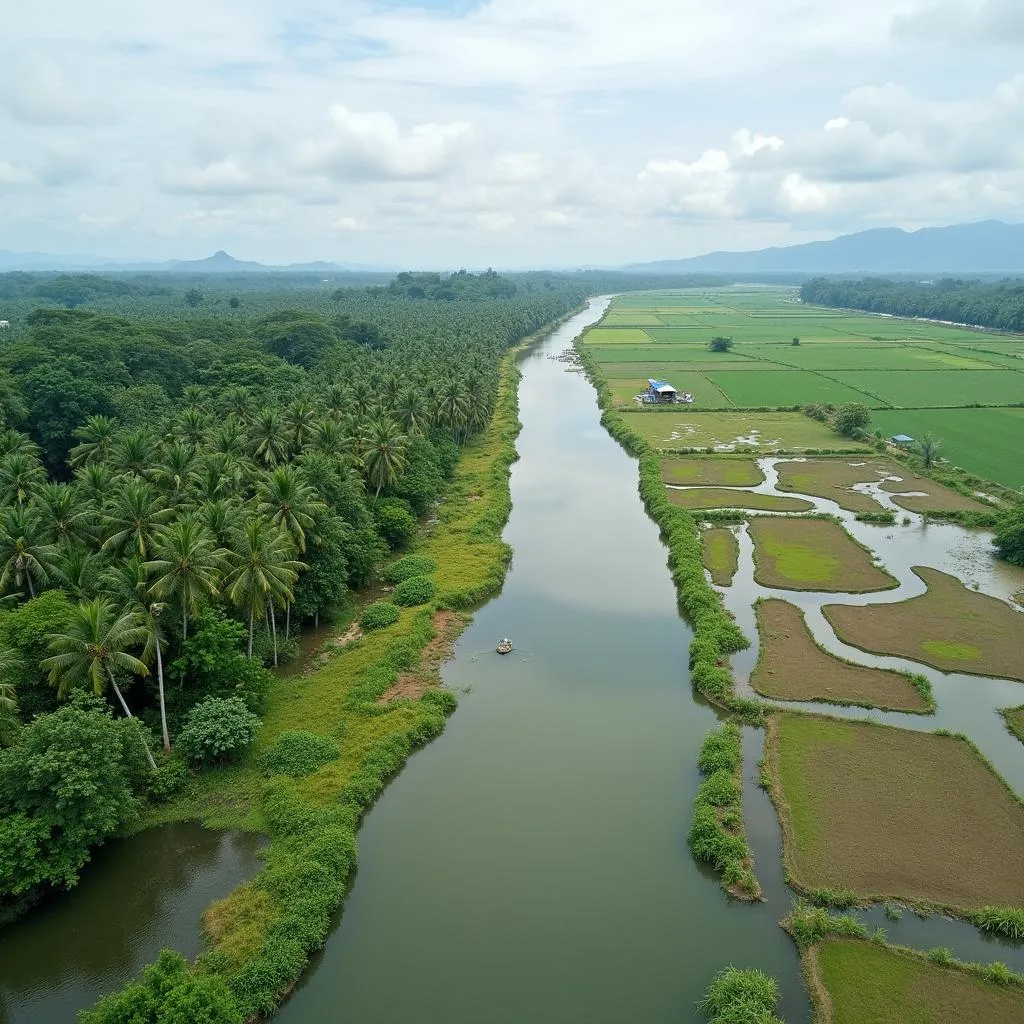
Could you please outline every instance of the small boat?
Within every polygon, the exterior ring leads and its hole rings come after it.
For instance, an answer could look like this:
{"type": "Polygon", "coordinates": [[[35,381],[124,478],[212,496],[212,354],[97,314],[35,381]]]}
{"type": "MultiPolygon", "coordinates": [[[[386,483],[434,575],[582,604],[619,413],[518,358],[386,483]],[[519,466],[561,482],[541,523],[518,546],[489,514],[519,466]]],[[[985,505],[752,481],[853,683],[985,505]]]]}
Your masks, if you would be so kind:
{"type": "Polygon", "coordinates": [[[512,642],[507,638],[503,638],[497,645],[496,650],[498,654],[505,655],[511,652],[513,648],[512,642]]]}

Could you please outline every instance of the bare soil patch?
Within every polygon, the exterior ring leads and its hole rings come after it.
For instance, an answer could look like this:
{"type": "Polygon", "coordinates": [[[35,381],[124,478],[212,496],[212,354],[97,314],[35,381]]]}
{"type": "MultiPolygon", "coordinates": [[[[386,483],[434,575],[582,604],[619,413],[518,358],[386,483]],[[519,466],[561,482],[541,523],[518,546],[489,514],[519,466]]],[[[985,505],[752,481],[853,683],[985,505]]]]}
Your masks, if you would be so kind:
{"type": "Polygon", "coordinates": [[[794,512],[804,512],[812,509],[814,505],[802,499],[759,493],[732,488],[716,487],[695,487],[683,490],[667,489],[670,501],[680,507],[690,509],[739,508],[763,511],[794,512]]]}
{"type": "Polygon", "coordinates": [[[889,589],[898,585],[898,581],[874,564],[869,553],[854,541],[840,525],[830,520],[805,519],[757,518],[750,521],[749,530],[754,543],[755,580],[763,586],[792,590],[861,593],[889,589]]]}
{"type": "Polygon", "coordinates": [[[393,685],[376,702],[383,705],[399,699],[418,699],[429,688],[440,685],[440,666],[452,657],[454,646],[465,624],[460,615],[452,610],[443,610],[434,613],[432,619],[435,635],[423,649],[420,661],[415,670],[400,674],[393,685]]]}
{"type": "Polygon", "coordinates": [[[941,484],[915,473],[903,466],[895,466],[892,475],[901,477],[900,481],[886,480],[882,483],[882,489],[892,494],[894,503],[910,511],[920,513],[932,512],[991,511],[991,506],[967,497],[941,484]],[[916,492],[923,492],[919,496],[916,492]]]}
{"type": "Polygon", "coordinates": [[[719,586],[730,586],[738,567],[739,552],[737,538],[728,528],[712,528],[702,531],[701,536],[702,557],[705,567],[709,570],[713,582],[719,586]]]}
{"type": "Polygon", "coordinates": [[[760,646],[759,658],[750,679],[751,685],[760,694],[782,700],[819,701],[922,713],[928,712],[932,708],[906,676],[896,672],[851,664],[821,649],[810,632],[800,609],[786,601],[770,599],[759,602],[756,609],[760,646]]]}
{"type": "Polygon", "coordinates": [[[867,900],[898,899],[964,913],[987,905],[1024,907],[1024,808],[966,740],[866,723],[840,721],[819,716],[780,713],[770,716],[767,727],[766,760],[782,825],[785,867],[796,886],[805,891],[827,888],[850,890],[867,900]]]}
{"type": "Polygon", "coordinates": [[[804,958],[810,989],[818,997],[816,1020],[821,1024],[978,1024],[1015,1024],[1024,1019],[1024,990],[1016,986],[1002,986],[975,976],[963,970],[936,964],[919,955],[876,945],[864,940],[836,938],[827,940],[812,949],[804,958]]]}
{"type": "Polygon", "coordinates": [[[729,458],[687,459],[676,459],[666,458],[661,460],[662,478],[666,484],[685,485],[748,487],[759,485],[764,482],[764,475],[754,460],[729,458]]]}
{"type": "Polygon", "coordinates": [[[1024,614],[1000,600],[969,590],[953,577],[928,567],[914,567],[913,571],[928,585],[927,593],[900,603],[859,607],[836,604],[823,606],[822,612],[844,642],[875,653],[896,655],[927,664],[946,672],[959,672],[1024,680],[1024,614]]]}

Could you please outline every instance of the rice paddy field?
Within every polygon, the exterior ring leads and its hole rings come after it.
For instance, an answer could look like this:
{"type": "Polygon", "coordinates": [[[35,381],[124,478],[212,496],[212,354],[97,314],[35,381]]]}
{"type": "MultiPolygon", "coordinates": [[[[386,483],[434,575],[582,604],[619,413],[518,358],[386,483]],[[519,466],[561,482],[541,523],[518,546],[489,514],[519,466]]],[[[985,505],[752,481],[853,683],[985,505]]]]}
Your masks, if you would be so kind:
{"type": "MultiPolygon", "coordinates": [[[[638,293],[617,298],[602,321],[588,331],[583,342],[602,369],[619,408],[629,409],[649,378],[663,379],[695,397],[681,430],[664,420],[641,431],[655,443],[678,448],[727,445],[744,432],[723,438],[719,420],[702,429],[692,424],[704,410],[787,409],[812,403],[863,403],[872,410],[872,427],[886,435],[931,433],[942,440],[942,456],[980,477],[1012,487],[1024,487],[1024,369],[1024,338],[922,321],[803,306],[792,288],[734,286],[721,288],[638,293]],[[719,353],[710,351],[709,342],[718,335],[732,339],[732,349],[719,353]]],[[[843,447],[826,427],[812,438],[766,426],[760,433],[769,443],[776,434],[790,448],[843,447]]],[[[645,408],[642,414],[665,415],[645,408]]],[[[757,440],[751,447],[772,446],[757,440]]]]}

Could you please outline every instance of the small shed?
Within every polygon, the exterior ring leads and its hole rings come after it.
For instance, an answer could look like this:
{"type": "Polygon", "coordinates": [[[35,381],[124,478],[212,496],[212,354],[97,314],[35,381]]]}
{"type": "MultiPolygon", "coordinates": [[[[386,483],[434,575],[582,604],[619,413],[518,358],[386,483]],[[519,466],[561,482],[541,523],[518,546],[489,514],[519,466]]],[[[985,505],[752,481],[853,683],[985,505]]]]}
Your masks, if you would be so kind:
{"type": "Polygon", "coordinates": [[[905,447],[914,443],[915,443],[915,439],[909,435],[903,434],[898,434],[889,438],[890,444],[900,447],[905,447]]]}
{"type": "Polygon", "coordinates": [[[10,328],[10,321],[4,319],[0,319],[0,330],[10,328]]]}
{"type": "Polygon", "coordinates": [[[650,397],[650,401],[661,403],[676,403],[678,391],[670,384],[664,381],[652,379],[648,379],[648,393],[650,397]]]}

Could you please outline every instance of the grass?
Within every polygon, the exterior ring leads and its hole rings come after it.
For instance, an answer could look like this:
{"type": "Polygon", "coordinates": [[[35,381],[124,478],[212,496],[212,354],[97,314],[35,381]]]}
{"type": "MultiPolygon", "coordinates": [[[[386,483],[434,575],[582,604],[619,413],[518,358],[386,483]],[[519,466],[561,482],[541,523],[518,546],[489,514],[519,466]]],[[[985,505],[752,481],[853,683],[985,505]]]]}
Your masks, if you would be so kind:
{"type": "Polygon", "coordinates": [[[724,528],[712,528],[701,531],[701,548],[704,565],[711,574],[712,582],[719,586],[730,586],[737,570],[739,554],[737,539],[731,530],[724,528]]]}
{"type": "Polygon", "coordinates": [[[720,388],[736,407],[789,407],[817,402],[837,405],[853,402],[872,404],[871,398],[860,390],[811,371],[781,369],[774,372],[751,373],[744,371],[716,370],[707,374],[709,380],[720,388]]]}
{"type": "Polygon", "coordinates": [[[838,382],[876,398],[870,405],[886,405],[903,408],[960,407],[976,404],[998,406],[1024,401],[1024,374],[1008,369],[957,369],[894,371],[869,369],[854,371],[838,371],[831,374],[838,382]]]}
{"type": "MultiPolygon", "coordinates": [[[[680,372],[670,373],[664,378],[680,390],[690,392],[695,400],[689,408],[714,409],[727,409],[732,407],[732,403],[718,387],[701,374],[688,371],[684,374],[680,372]]],[[[634,400],[636,395],[647,390],[649,380],[645,377],[615,379],[609,382],[615,404],[628,408],[640,408],[644,411],[651,411],[648,406],[638,407],[634,400]]],[[[651,372],[650,377],[656,376],[651,372]]]]}
{"type": "Polygon", "coordinates": [[[913,571],[926,583],[926,594],[902,602],[859,607],[836,604],[823,606],[822,611],[843,642],[876,653],[896,655],[927,664],[946,672],[958,672],[1024,680],[1024,616],[1003,601],[969,590],[954,578],[932,568],[914,567],[913,571]]]}
{"type": "Polygon", "coordinates": [[[764,482],[764,475],[756,462],[750,459],[727,458],[677,459],[667,458],[661,460],[662,478],[666,484],[685,485],[747,487],[756,486],[764,482]]]}
{"type": "Polygon", "coordinates": [[[802,499],[763,494],[731,488],[713,487],[696,487],[682,490],[668,489],[669,500],[679,507],[687,509],[741,508],[765,511],[788,512],[806,512],[813,508],[812,504],[802,499]]]}
{"type": "Polygon", "coordinates": [[[724,451],[758,451],[767,455],[779,450],[840,450],[863,451],[863,444],[838,436],[826,426],[797,412],[768,412],[764,413],[733,411],[693,413],[670,407],[665,411],[626,411],[621,414],[625,424],[657,448],[679,449],[714,448],[724,451]]]}
{"type": "Polygon", "coordinates": [[[1024,447],[1024,408],[991,408],[987,409],[927,409],[872,412],[872,427],[880,429],[887,437],[901,432],[918,438],[929,432],[942,441],[941,456],[986,480],[994,480],[1008,487],[1024,487],[1024,461],[1019,456],[1024,447]]]}
{"type": "MultiPolygon", "coordinates": [[[[762,695],[782,700],[813,701],[924,713],[934,710],[934,702],[927,698],[908,676],[897,672],[855,665],[838,658],[819,647],[807,626],[800,609],[785,601],[770,599],[758,602],[756,612],[760,643],[759,658],[750,680],[752,687],[762,695]]],[[[927,692],[927,680],[922,688],[927,692]]]]}
{"type": "Polygon", "coordinates": [[[769,718],[766,757],[783,828],[785,868],[794,886],[805,892],[829,888],[850,890],[868,901],[894,900],[940,908],[966,916],[983,906],[1024,907],[1024,847],[1019,840],[1024,824],[1024,807],[967,741],[959,737],[898,729],[865,722],[843,722],[818,716],[781,713],[769,718]]]}
{"type": "Polygon", "coordinates": [[[756,969],[739,969],[731,966],[716,974],[698,1007],[710,1024],[782,1024],[774,1014],[779,1002],[778,985],[774,978],[756,969]]]}
{"type": "Polygon", "coordinates": [[[1017,984],[1002,984],[956,967],[932,962],[922,955],[857,939],[831,938],[818,945],[805,959],[810,991],[827,994],[827,1012],[819,999],[816,1019],[834,1024],[957,1024],[1010,1024],[1024,1019],[1024,990],[1017,984]]]}
{"type": "Polygon", "coordinates": [[[755,580],[763,586],[783,589],[856,593],[862,593],[888,589],[898,585],[895,579],[872,563],[870,554],[853,540],[839,524],[828,520],[758,518],[751,521],[749,531],[754,543],[755,580]]]}
{"type": "Polygon", "coordinates": [[[1024,705],[1013,708],[1004,709],[1000,712],[1002,715],[1009,731],[1020,740],[1024,744],[1024,705]]]}

